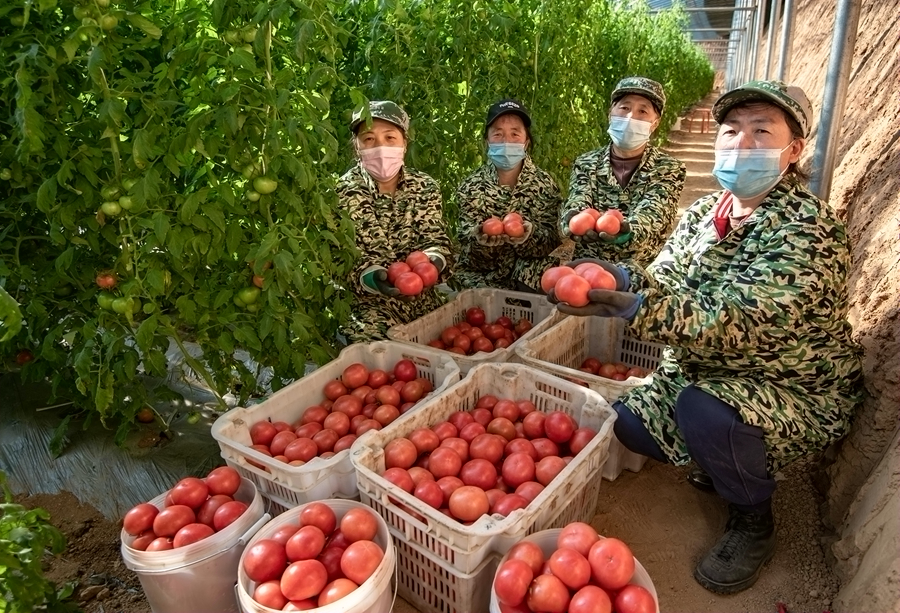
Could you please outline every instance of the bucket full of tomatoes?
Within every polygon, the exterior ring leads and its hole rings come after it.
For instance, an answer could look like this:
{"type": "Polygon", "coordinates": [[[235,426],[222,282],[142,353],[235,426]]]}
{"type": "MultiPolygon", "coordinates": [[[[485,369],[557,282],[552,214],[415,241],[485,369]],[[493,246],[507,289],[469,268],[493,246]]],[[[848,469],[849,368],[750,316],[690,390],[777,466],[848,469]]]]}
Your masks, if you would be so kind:
{"type": "Polygon", "coordinates": [[[356,501],[341,499],[330,499],[308,503],[286,511],[263,526],[248,544],[241,557],[238,573],[237,594],[243,613],[271,613],[279,611],[313,611],[317,613],[386,613],[392,610],[394,595],[390,582],[395,571],[395,552],[386,522],[367,506],[356,501]]]}
{"type": "Polygon", "coordinates": [[[239,612],[234,587],[240,556],[247,542],[271,518],[264,511],[264,502],[254,484],[229,467],[219,467],[208,474],[205,479],[190,477],[181,480],[172,489],[148,502],[137,505],[125,515],[121,537],[121,553],[125,565],[137,574],[153,613],[178,613],[189,611],[239,612]]]}
{"type": "Polygon", "coordinates": [[[495,574],[491,590],[490,613],[568,612],[577,613],[659,613],[657,593],[649,575],[625,543],[618,539],[601,537],[587,522],[572,522],[563,528],[540,531],[524,538],[510,548],[501,561],[495,574]]]}

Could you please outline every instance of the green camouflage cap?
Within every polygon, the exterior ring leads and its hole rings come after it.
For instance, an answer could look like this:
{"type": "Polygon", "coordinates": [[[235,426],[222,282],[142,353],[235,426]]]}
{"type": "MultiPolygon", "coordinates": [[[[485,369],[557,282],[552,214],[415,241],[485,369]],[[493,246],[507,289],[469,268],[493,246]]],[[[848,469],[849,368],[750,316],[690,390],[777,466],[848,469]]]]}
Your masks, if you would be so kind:
{"type": "Polygon", "coordinates": [[[808,136],[812,117],[812,109],[808,98],[803,90],[799,87],[786,84],[779,80],[756,80],[744,84],[722,95],[713,106],[712,113],[716,121],[721,124],[728,112],[737,105],[748,102],[766,102],[776,105],[798,122],[804,138],[808,136]]]}
{"type": "MultiPolygon", "coordinates": [[[[391,123],[402,129],[405,134],[409,129],[409,116],[399,105],[392,101],[369,101],[369,110],[372,118],[377,118],[391,123]]],[[[355,130],[357,126],[365,121],[361,110],[353,113],[351,125],[351,130],[355,130]]]]}
{"type": "Polygon", "coordinates": [[[662,114],[665,106],[666,99],[663,87],[660,83],[645,77],[632,76],[621,79],[612,93],[611,102],[614,103],[619,99],[629,94],[634,94],[642,96],[650,100],[660,115],[662,114]]]}

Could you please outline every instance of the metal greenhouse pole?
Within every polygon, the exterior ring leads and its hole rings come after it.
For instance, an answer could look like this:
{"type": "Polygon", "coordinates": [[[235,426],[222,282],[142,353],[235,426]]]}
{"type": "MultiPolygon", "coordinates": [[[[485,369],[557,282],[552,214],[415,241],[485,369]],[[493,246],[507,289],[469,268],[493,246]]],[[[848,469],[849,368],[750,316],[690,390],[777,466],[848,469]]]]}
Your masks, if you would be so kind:
{"type": "Polygon", "coordinates": [[[777,72],[777,79],[784,81],[788,79],[788,73],[791,59],[792,37],[792,30],[794,15],[793,4],[793,0],[785,0],[783,19],[782,26],[780,51],[777,72]]]}
{"type": "Polygon", "coordinates": [[[840,127],[846,100],[850,70],[854,53],[859,16],[860,0],[838,0],[837,3],[831,52],[825,80],[825,85],[812,166],[812,176],[810,187],[813,193],[823,200],[827,200],[830,194],[840,127]]]}
{"type": "Polygon", "coordinates": [[[775,42],[774,31],[781,9],[781,0],[775,0],[771,3],[767,37],[767,46],[765,68],[763,78],[767,80],[770,78],[773,49],[775,42]]]}
{"type": "Polygon", "coordinates": [[[754,4],[753,17],[754,33],[752,39],[751,48],[750,71],[749,79],[754,81],[757,77],[758,71],[758,63],[759,47],[762,36],[763,18],[763,14],[766,0],[757,0],[754,4]]]}

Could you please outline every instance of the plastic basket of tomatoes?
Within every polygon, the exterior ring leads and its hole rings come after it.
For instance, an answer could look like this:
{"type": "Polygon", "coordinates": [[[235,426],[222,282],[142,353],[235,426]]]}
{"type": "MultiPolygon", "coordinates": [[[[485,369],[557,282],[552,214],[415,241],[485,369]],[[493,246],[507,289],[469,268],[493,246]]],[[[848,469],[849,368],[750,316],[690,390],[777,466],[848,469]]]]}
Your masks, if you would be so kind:
{"type": "Polygon", "coordinates": [[[253,406],[235,408],[219,417],[210,429],[227,464],[255,483],[264,497],[278,510],[290,508],[309,501],[331,498],[354,498],[358,496],[355,472],[349,457],[349,448],[357,434],[372,428],[379,428],[426,398],[439,393],[460,379],[459,367],[445,354],[427,347],[416,347],[389,341],[350,345],[336,359],[253,406]],[[404,402],[403,398],[415,398],[416,402],[404,402]]]}
{"type": "Polygon", "coordinates": [[[549,326],[557,312],[554,306],[542,295],[491,288],[477,288],[462,291],[449,303],[410,323],[393,326],[387,333],[390,339],[401,342],[422,345],[432,343],[452,357],[459,364],[462,374],[466,374],[472,367],[481,363],[515,361],[515,348],[526,339],[534,336],[549,326]],[[454,344],[448,335],[456,337],[461,323],[466,330],[477,328],[480,333],[483,326],[496,325],[507,330],[512,334],[505,334],[499,329],[496,338],[488,338],[489,332],[483,332],[481,337],[492,342],[491,346],[478,351],[474,344],[478,337],[471,333],[470,346],[453,350],[454,344]]]}
{"type": "Polygon", "coordinates": [[[491,587],[490,612],[517,611],[524,613],[546,611],[567,611],[571,613],[592,613],[612,610],[618,613],[659,613],[657,592],[649,575],[624,542],[618,539],[601,537],[588,523],[576,522],[559,529],[544,530],[528,536],[510,548],[498,565],[491,587]]]}
{"type": "Polygon", "coordinates": [[[464,574],[472,572],[507,540],[520,538],[531,532],[591,517],[596,506],[601,470],[606,460],[615,414],[605,400],[596,392],[520,364],[480,364],[462,380],[381,431],[365,433],[352,448],[351,461],[356,468],[361,501],[375,509],[398,535],[464,574]],[[433,484],[414,483],[433,479],[441,491],[432,494],[433,484]],[[518,415],[505,413],[511,404],[518,415]],[[424,467],[432,479],[420,471],[424,467]]]}

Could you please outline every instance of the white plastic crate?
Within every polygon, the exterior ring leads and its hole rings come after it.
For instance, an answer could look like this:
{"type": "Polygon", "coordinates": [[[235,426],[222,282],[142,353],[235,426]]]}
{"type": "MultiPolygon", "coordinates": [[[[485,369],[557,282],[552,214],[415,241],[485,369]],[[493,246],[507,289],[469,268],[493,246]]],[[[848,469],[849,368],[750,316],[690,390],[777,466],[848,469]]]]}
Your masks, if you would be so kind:
{"type": "MultiPolygon", "coordinates": [[[[631,377],[625,381],[617,381],[577,370],[586,358],[594,357],[603,362],[619,362],[653,371],[658,366],[665,345],[639,340],[626,335],[624,320],[617,318],[585,317],[570,316],[558,321],[538,334],[528,339],[516,348],[516,353],[522,362],[574,382],[581,383],[600,394],[611,404],[633,388],[648,384],[652,378],[652,374],[642,378],[631,377]]],[[[613,435],[609,450],[609,459],[603,470],[603,478],[613,481],[625,469],[635,472],[640,471],[646,461],[647,457],[627,450],[613,435]]]]}
{"type": "Polygon", "coordinates": [[[311,501],[332,498],[356,498],[358,494],[355,471],[350,461],[350,450],[344,450],[329,458],[315,458],[302,466],[292,466],[251,449],[250,428],[254,423],[264,420],[295,422],[308,407],[324,399],[323,388],[329,381],[339,378],[344,369],[352,363],[363,363],[370,369],[390,370],[400,359],[408,359],[417,365],[418,376],[427,378],[434,385],[434,391],[420,402],[424,402],[459,380],[459,367],[446,353],[427,347],[417,347],[389,341],[381,341],[367,344],[355,344],[344,349],[336,359],[286,387],[254,406],[235,408],[219,417],[210,429],[226,462],[256,484],[263,496],[280,507],[288,508],[311,501]],[[252,465],[250,460],[266,469],[252,465]]]}
{"type": "Polygon", "coordinates": [[[404,539],[404,535],[391,528],[396,553],[397,593],[419,611],[431,613],[474,613],[488,610],[493,579],[499,560],[499,555],[489,555],[472,573],[464,573],[454,568],[445,561],[434,557],[431,553],[404,539]]]}
{"type": "Polygon", "coordinates": [[[538,334],[551,324],[552,316],[557,312],[554,306],[542,295],[491,288],[476,288],[462,291],[453,300],[432,312],[410,323],[393,326],[386,332],[390,339],[401,342],[423,345],[439,337],[444,329],[465,320],[466,309],[477,306],[484,310],[487,323],[505,315],[515,322],[524,317],[532,323],[533,327],[508,347],[487,353],[481,352],[468,356],[445,352],[459,364],[462,374],[466,374],[472,367],[482,363],[515,361],[515,348],[524,340],[538,334]]]}
{"type": "Polygon", "coordinates": [[[470,371],[466,378],[426,402],[416,411],[403,416],[383,430],[368,432],[355,442],[351,450],[351,460],[356,470],[361,501],[371,506],[404,538],[449,564],[460,572],[469,573],[477,569],[487,556],[511,539],[517,539],[530,533],[576,520],[590,521],[596,506],[601,470],[607,459],[615,413],[600,395],[590,390],[529,367],[517,364],[481,364],[470,371]],[[398,488],[380,476],[384,471],[384,447],[393,439],[405,436],[418,427],[429,427],[448,418],[455,411],[473,409],[479,397],[487,394],[514,399],[529,399],[545,414],[559,409],[573,417],[580,426],[593,428],[598,434],[526,508],[515,511],[508,516],[486,515],[466,527],[398,488]]]}

